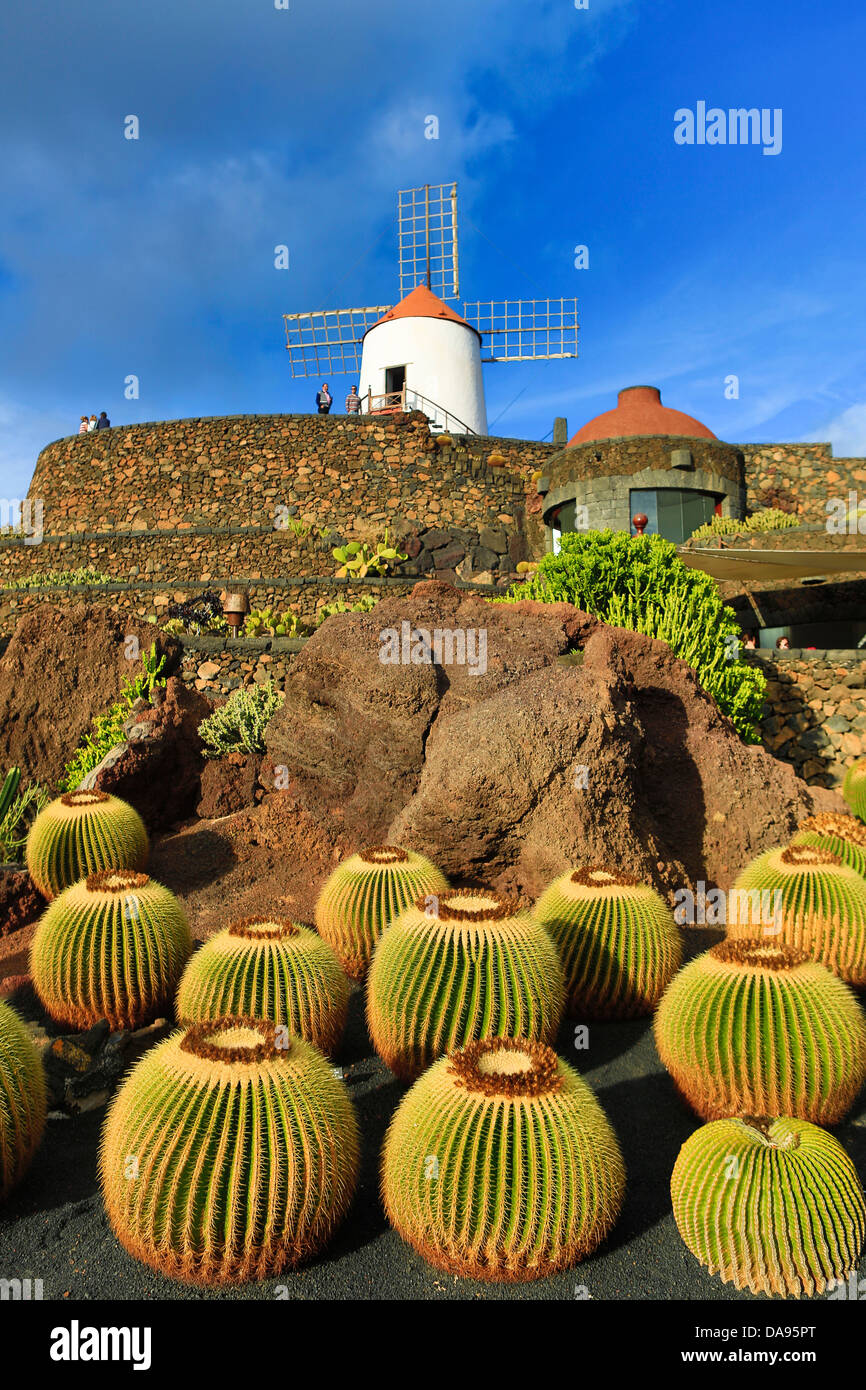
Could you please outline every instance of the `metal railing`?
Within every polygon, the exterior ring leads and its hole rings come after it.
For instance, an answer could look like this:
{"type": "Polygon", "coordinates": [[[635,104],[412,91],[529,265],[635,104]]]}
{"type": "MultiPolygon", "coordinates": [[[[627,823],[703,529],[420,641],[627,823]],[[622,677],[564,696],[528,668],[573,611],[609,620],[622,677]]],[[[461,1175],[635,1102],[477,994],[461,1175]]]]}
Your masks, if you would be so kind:
{"type": "Polygon", "coordinates": [[[454,427],[458,433],[477,435],[477,432],[451,412],[408,387],[404,384],[400,391],[374,395],[370,388],[365,396],[361,396],[361,413],[374,415],[379,414],[391,414],[419,410],[427,416],[433,428],[446,431],[454,427]]]}

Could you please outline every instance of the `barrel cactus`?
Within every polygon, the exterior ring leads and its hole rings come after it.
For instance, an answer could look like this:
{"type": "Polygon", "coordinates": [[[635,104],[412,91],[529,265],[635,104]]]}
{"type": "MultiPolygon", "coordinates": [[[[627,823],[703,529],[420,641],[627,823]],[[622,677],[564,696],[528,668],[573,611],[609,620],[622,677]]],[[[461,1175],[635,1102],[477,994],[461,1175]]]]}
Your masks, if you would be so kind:
{"type": "Polygon", "coordinates": [[[134,1029],[149,1022],[170,1006],[192,946],[190,928],[182,905],[170,891],[141,872],[111,869],[95,874],[63,891],[49,906],[39,923],[31,947],[31,970],[36,991],[51,1016],[65,1026],[85,1029],[105,1017],[114,1029],[134,1029]]]}
{"type": "Polygon", "coordinates": [[[866,757],[856,760],[847,770],[842,784],[842,795],[854,814],[862,821],[866,821],[866,757]]]}
{"type": "Polygon", "coordinates": [[[866,1205],[857,1171],[840,1143],[824,1130],[799,1118],[741,1118],[719,1119],[698,1129],[682,1146],[672,1174],[671,1193],[676,1224],[687,1247],[708,1270],[741,1290],[792,1297],[821,1294],[855,1269],[866,1234],[866,1205]]]}
{"type": "Polygon", "coordinates": [[[116,1096],[105,1122],[100,1149],[100,1175],[106,1210],[116,1236],[131,1254],[168,1276],[195,1284],[229,1284],[271,1277],[311,1256],[325,1244],[346,1213],[356,1185],[359,1160],[359,1131],[347,1089],[321,1054],[305,1040],[284,1033],[271,1021],[229,1018],[176,1033],[142,1057],[116,1096]]]}
{"type": "Polygon", "coordinates": [[[564,968],[569,1011],[580,1018],[621,1019],[651,1013],[682,961],[682,940],[669,907],[654,889],[609,868],[591,867],[566,872],[549,885],[533,908],[533,915],[547,929],[558,949],[564,968]]]}
{"type": "Polygon", "coordinates": [[[332,949],[313,930],[287,920],[252,918],[235,924],[211,937],[189,960],[181,980],[176,1007],[178,1021],[185,1025],[230,1016],[243,1016],[269,1019],[311,1042],[327,1054],[336,1050],[343,1033],[352,988],[332,949]]]}
{"type": "Polygon", "coordinates": [[[63,890],[87,876],[105,869],[142,869],[146,867],[149,849],[147,833],[143,822],[134,808],[118,798],[96,790],[75,790],[51,801],[34,820],[26,843],[26,862],[31,878],[41,893],[50,900],[63,890]]]}
{"type": "Polygon", "coordinates": [[[565,1269],[592,1251],[605,1238],[619,1215],[625,1187],[625,1169],[615,1133],[589,1086],[545,1044],[521,1040],[479,1039],[436,1063],[411,1087],[393,1118],[383,1151],[382,1186],[387,1217],[400,1235],[428,1261],[454,1275],[492,1281],[525,1282],[565,1269]]]}
{"type": "Polygon", "coordinates": [[[348,974],[354,979],[362,979],[368,969],[375,945],[388,924],[419,896],[436,895],[448,889],[447,879],[431,861],[418,852],[383,844],[365,849],[340,863],[322,889],[315,908],[315,924],[322,937],[332,946],[348,974]]]}
{"type": "Polygon", "coordinates": [[[480,1037],[517,1037],[554,1042],[565,1002],[563,973],[555,946],[543,926],[511,902],[476,889],[447,890],[433,902],[421,897],[394,921],[376,947],[368,983],[367,1022],[376,1051],[399,1078],[413,1079],[435,1058],[480,1037]]]}
{"type": "Polygon", "coordinates": [[[866,825],[855,816],[833,813],[822,813],[809,817],[802,821],[792,842],[794,846],[805,845],[826,850],[840,857],[843,862],[860,874],[866,876],[866,825]]]}
{"type": "Polygon", "coordinates": [[[25,1173],[41,1140],[46,1120],[47,1100],[45,1077],[41,1058],[22,1021],[9,1005],[0,1000],[0,1200],[4,1199],[25,1173]]]}
{"type": "Polygon", "coordinates": [[[866,879],[831,850],[807,844],[795,844],[786,848],[767,851],[751,862],[739,875],[729,897],[734,909],[728,913],[727,935],[735,939],[762,936],[805,952],[811,958],[821,962],[854,986],[866,983],[866,879]],[[754,919],[756,910],[764,917],[763,930],[755,930],[754,919]]]}
{"type": "Polygon", "coordinates": [[[853,991],[826,968],[795,949],[758,940],[725,940],[689,963],[668,986],[655,1017],[655,1035],[659,1056],[685,1099],[705,1120],[740,1115],[794,1116],[823,1124],[835,1124],[851,1107],[866,1074],[866,1021],[853,991]]]}

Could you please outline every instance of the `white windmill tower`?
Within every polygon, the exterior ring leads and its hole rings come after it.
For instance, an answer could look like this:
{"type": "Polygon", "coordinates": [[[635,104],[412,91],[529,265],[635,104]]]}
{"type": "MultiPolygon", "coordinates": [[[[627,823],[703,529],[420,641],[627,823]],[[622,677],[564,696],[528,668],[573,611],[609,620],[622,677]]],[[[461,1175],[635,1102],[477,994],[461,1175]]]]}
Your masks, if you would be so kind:
{"type": "Polygon", "coordinates": [[[382,414],[419,409],[427,415],[432,430],[485,435],[487,428],[482,362],[508,362],[577,357],[577,298],[465,302],[462,314],[445,301],[459,299],[457,216],[457,184],[453,183],[398,191],[398,223],[400,302],[394,306],[312,311],[283,315],[293,377],[351,375],[358,381],[363,413],[382,414]]]}

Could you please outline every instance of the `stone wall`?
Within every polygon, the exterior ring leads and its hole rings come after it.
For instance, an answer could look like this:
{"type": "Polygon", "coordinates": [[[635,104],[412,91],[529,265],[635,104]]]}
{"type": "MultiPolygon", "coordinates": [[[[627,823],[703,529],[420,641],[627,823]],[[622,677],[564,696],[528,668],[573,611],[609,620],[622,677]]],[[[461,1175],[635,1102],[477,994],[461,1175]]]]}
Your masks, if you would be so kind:
{"type": "Polygon", "coordinates": [[[866,503],[866,458],[834,458],[831,445],[827,443],[809,444],[747,444],[739,446],[744,457],[747,488],[747,505],[751,508],[780,505],[783,510],[795,511],[803,521],[823,526],[827,518],[826,502],[831,498],[840,497],[847,501],[848,491],[859,492],[866,503]]]}
{"type": "Polygon", "coordinates": [[[795,650],[745,653],[745,659],[760,665],[768,682],[766,711],[760,726],[765,747],[781,760],[789,762],[806,782],[827,787],[839,787],[847,767],[866,752],[866,654],[859,651],[806,651],[795,650]]]}

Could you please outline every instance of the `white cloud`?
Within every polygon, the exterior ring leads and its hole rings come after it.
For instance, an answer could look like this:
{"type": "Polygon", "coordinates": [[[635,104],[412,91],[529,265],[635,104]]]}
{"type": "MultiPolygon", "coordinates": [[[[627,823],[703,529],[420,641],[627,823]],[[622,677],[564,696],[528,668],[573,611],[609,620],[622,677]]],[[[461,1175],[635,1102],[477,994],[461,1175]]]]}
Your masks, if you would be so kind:
{"type": "Polygon", "coordinates": [[[835,457],[840,458],[847,457],[862,458],[866,457],[866,403],[859,403],[849,407],[818,430],[805,436],[803,442],[831,442],[835,457]]]}

